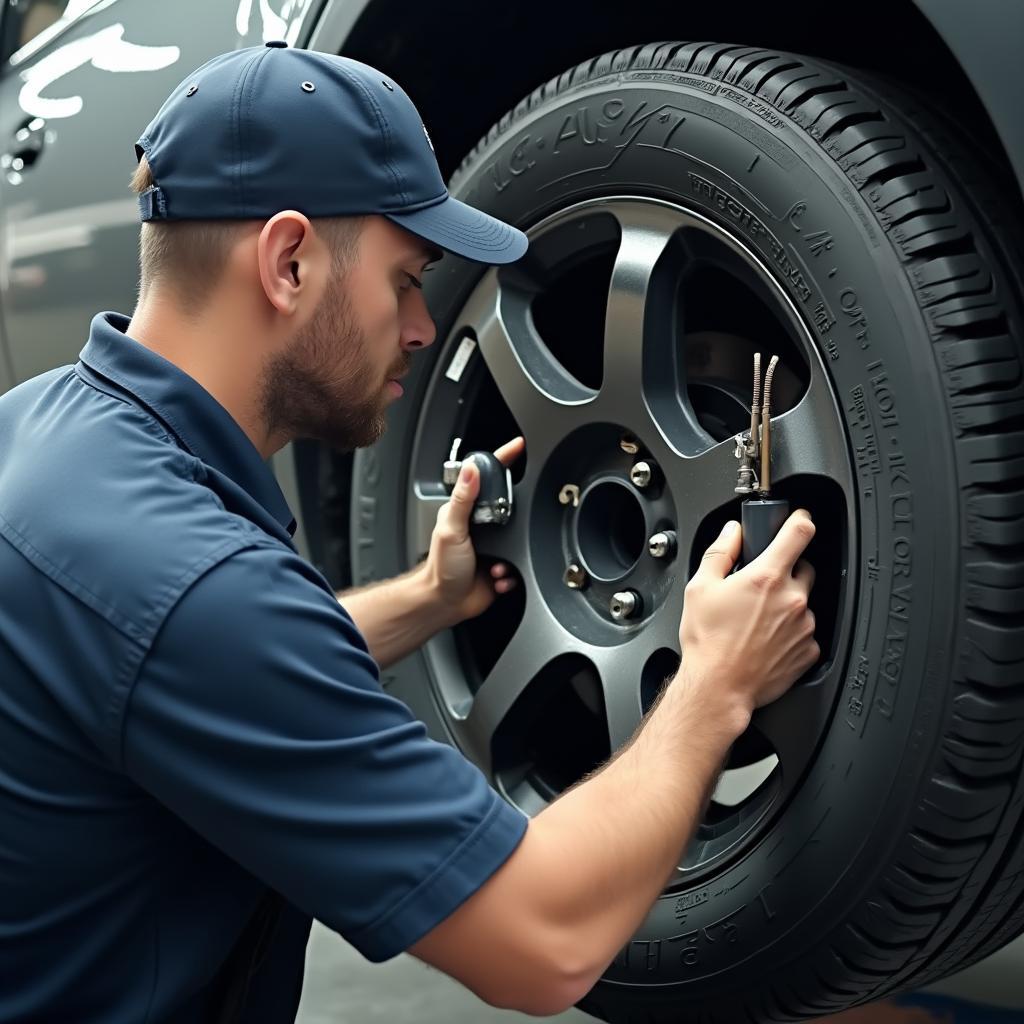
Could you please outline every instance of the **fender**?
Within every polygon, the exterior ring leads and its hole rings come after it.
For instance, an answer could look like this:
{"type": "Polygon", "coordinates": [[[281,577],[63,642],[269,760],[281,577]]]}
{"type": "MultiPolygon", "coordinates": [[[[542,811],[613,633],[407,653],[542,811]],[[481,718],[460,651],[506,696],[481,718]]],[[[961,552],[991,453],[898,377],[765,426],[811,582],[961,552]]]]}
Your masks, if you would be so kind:
{"type": "Polygon", "coordinates": [[[1024,5],[1014,0],[986,0],[981,5],[963,3],[958,0],[913,0],[915,5],[935,28],[972,84],[987,112],[1010,160],[1019,185],[1024,196],[1024,121],[1019,114],[1020,41],[1024,39],[1024,5]],[[994,19],[999,21],[999,32],[990,32],[994,19]]]}

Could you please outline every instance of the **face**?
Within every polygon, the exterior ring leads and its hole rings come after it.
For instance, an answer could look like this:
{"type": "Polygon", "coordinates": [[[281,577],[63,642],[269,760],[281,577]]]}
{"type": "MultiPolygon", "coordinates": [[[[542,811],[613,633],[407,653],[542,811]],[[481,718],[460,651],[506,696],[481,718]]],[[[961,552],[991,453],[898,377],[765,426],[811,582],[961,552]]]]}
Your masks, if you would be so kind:
{"type": "Polygon", "coordinates": [[[347,267],[335,268],[314,315],[296,334],[287,349],[270,360],[263,375],[263,412],[270,427],[291,437],[314,438],[345,452],[375,443],[384,431],[386,408],[403,393],[398,380],[408,372],[413,352],[434,342],[436,332],[421,291],[422,277],[428,265],[441,257],[441,252],[382,217],[367,217],[356,250],[347,267]]]}

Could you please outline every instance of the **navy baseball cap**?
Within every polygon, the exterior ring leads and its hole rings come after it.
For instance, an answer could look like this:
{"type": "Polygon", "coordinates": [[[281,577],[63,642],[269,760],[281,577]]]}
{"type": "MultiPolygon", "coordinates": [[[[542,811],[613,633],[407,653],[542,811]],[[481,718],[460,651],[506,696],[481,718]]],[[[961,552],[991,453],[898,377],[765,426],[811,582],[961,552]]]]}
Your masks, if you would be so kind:
{"type": "Polygon", "coordinates": [[[136,144],[136,157],[148,159],[156,185],[138,197],[142,221],[165,221],[269,218],[284,209],[296,209],[310,218],[378,214],[446,250],[469,259],[490,264],[510,263],[524,255],[528,241],[521,231],[448,195],[427,131],[411,99],[389,76],[351,59],[270,42],[264,46],[241,49],[217,56],[195,71],[174,90],[136,144]]]}

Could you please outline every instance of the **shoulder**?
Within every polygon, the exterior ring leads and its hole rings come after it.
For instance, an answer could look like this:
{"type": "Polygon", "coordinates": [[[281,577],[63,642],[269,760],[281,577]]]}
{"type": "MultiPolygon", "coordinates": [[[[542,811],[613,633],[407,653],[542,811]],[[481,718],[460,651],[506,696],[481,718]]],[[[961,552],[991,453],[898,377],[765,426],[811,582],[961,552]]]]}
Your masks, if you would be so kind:
{"type": "Polygon", "coordinates": [[[232,552],[195,579],[168,613],[149,659],[173,664],[170,673],[199,670],[219,678],[221,686],[229,690],[233,678],[248,686],[245,678],[322,679],[377,688],[379,672],[362,635],[322,575],[300,555],[268,539],[232,552]]]}
{"type": "Polygon", "coordinates": [[[0,533],[30,561],[41,579],[61,587],[142,646],[147,646],[167,613],[196,579],[234,552],[256,544],[289,550],[246,518],[228,511],[205,481],[201,462],[177,446],[157,422],[131,405],[86,386],[71,369],[30,380],[15,402],[0,410],[4,438],[0,440],[0,533]]]}
{"type": "Polygon", "coordinates": [[[209,630],[212,623],[231,633],[243,632],[251,636],[256,627],[274,634],[281,632],[296,635],[323,630],[339,634],[365,652],[366,644],[351,618],[339,602],[326,579],[307,561],[294,551],[264,535],[227,555],[203,574],[181,595],[172,613],[180,629],[182,623],[200,633],[209,630]]]}

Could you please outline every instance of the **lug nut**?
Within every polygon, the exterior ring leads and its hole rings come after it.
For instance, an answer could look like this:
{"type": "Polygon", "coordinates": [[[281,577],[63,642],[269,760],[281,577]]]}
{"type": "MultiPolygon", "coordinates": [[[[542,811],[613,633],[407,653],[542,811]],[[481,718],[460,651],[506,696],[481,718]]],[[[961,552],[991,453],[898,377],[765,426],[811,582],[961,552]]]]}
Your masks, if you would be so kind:
{"type": "Polygon", "coordinates": [[[645,461],[639,461],[633,465],[630,471],[630,480],[636,487],[642,489],[647,487],[651,482],[653,478],[653,468],[651,464],[645,461]]]}
{"type": "Polygon", "coordinates": [[[561,505],[571,505],[576,508],[579,505],[580,489],[577,485],[571,484],[567,484],[562,487],[559,493],[558,499],[561,505]]]}
{"type": "Polygon", "coordinates": [[[587,582],[587,576],[582,567],[575,563],[571,563],[565,571],[563,579],[565,584],[569,589],[578,590],[583,589],[587,582]]]}
{"type": "Polygon", "coordinates": [[[674,554],[676,547],[676,536],[675,532],[670,530],[656,533],[649,538],[648,547],[649,553],[656,558],[664,558],[674,554]]]}
{"type": "Polygon", "coordinates": [[[611,600],[609,608],[612,618],[618,621],[632,617],[640,611],[641,605],[641,599],[634,591],[628,590],[615,593],[611,600]]]}

